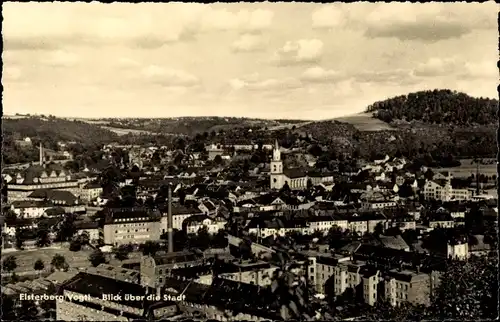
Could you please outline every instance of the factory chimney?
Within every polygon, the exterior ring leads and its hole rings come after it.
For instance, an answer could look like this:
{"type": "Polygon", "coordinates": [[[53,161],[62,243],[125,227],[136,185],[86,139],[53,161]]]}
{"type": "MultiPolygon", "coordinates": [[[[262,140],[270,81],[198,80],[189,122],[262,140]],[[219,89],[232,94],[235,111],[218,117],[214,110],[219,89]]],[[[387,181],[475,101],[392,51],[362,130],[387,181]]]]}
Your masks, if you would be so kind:
{"type": "Polygon", "coordinates": [[[43,147],[41,142],[40,141],[39,150],[39,165],[42,166],[43,166],[44,161],[43,158],[44,157],[43,154],[43,147]]]}
{"type": "Polygon", "coordinates": [[[167,225],[168,239],[168,253],[172,253],[174,252],[173,247],[173,229],[172,208],[172,189],[171,184],[169,184],[168,189],[168,218],[167,216],[168,221],[167,225]]]}

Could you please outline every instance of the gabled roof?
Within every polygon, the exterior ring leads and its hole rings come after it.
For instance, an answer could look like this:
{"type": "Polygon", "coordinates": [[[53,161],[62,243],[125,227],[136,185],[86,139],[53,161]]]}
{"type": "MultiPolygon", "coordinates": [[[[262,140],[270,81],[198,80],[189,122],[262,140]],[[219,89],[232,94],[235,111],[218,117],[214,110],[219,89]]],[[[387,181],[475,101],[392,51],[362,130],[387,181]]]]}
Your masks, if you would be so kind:
{"type": "Polygon", "coordinates": [[[71,205],[75,204],[75,203],[78,199],[78,198],[74,196],[71,192],[63,190],[40,189],[38,189],[31,193],[27,198],[45,199],[53,201],[64,201],[66,204],[71,205]]]}

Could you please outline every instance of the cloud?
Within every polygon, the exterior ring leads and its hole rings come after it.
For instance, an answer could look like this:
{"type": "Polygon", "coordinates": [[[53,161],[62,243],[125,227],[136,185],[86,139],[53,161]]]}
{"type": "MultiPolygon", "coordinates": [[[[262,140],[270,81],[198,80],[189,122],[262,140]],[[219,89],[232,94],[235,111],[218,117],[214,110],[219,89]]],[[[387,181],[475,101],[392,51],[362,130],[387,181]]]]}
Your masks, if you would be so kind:
{"type": "Polygon", "coordinates": [[[61,50],[57,50],[48,53],[44,56],[46,57],[42,59],[42,63],[54,67],[71,67],[78,63],[80,59],[76,54],[67,51],[61,50]]]}
{"type": "Polygon", "coordinates": [[[136,4],[118,3],[111,5],[99,3],[35,3],[23,4],[16,3],[4,5],[3,36],[7,50],[52,50],[64,47],[68,45],[99,46],[123,45],[142,48],[158,48],[166,44],[194,39],[199,33],[226,30],[234,30],[244,32],[259,32],[267,29],[271,26],[274,15],[273,11],[260,9],[252,10],[241,10],[234,12],[224,9],[214,8],[208,5],[193,3],[176,3],[154,4],[143,6],[138,12],[136,4]],[[30,26],[37,25],[35,30],[30,26]]]}
{"type": "Polygon", "coordinates": [[[4,66],[2,74],[2,81],[6,81],[13,82],[18,81],[21,79],[22,75],[21,69],[16,67],[9,66],[9,67],[4,66]]]}
{"type": "Polygon", "coordinates": [[[311,67],[306,70],[302,75],[300,79],[304,82],[319,83],[328,83],[337,81],[345,78],[345,74],[330,70],[326,70],[321,67],[317,66],[315,67],[311,67]]]}
{"type": "Polygon", "coordinates": [[[202,30],[234,30],[251,31],[263,31],[271,26],[274,15],[273,11],[260,9],[252,10],[241,10],[235,13],[231,12],[226,9],[214,9],[210,8],[201,15],[201,26],[202,30]]]}
{"type": "Polygon", "coordinates": [[[499,78],[499,69],[497,65],[497,62],[493,61],[482,61],[477,63],[473,62],[465,62],[465,71],[464,76],[471,78],[484,78],[488,79],[493,78],[499,78]]]}
{"type": "Polygon", "coordinates": [[[312,24],[313,28],[331,28],[343,26],[347,22],[346,16],[346,12],[342,10],[341,6],[335,5],[323,5],[312,13],[312,24]]]}
{"type": "Polygon", "coordinates": [[[364,23],[365,29],[365,36],[372,38],[396,38],[402,40],[418,40],[430,42],[434,42],[447,39],[458,38],[469,33],[473,30],[482,29],[492,29],[496,28],[496,16],[499,8],[492,2],[479,5],[460,3],[453,4],[435,3],[400,3],[380,4],[373,8],[369,14],[364,17],[358,17],[359,22],[364,23]]]}
{"type": "Polygon", "coordinates": [[[122,68],[131,68],[140,66],[140,63],[135,60],[132,59],[127,57],[120,57],[116,62],[116,66],[122,68]]]}
{"type": "Polygon", "coordinates": [[[420,81],[414,77],[413,72],[414,71],[402,69],[396,69],[392,70],[372,71],[364,71],[356,74],[352,76],[357,82],[364,83],[389,84],[396,85],[411,85],[415,84],[420,81]]]}
{"type": "Polygon", "coordinates": [[[296,41],[290,41],[286,42],[282,48],[275,52],[272,58],[273,62],[281,66],[293,65],[293,64],[316,63],[320,61],[323,53],[323,42],[318,39],[303,39],[296,41]]]}
{"type": "Polygon", "coordinates": [[[455,58],[441,58],[433,57],[435,58],[430,58],[427,62],[419,64],[414,72],[415,76],[424,77],[433,77],[450,75],[455,74],[461,69],[463,69],[465,65],[464,63],[459,61],[455,58]]]}
{"type": "Polygon", "coordinates": [[[190,87],[194,86],[199,85],[200,81],[197,77],[188,73],[184,71],[171,69],[167,69],[160,66],[154,65],[150,65],[142,69],[142,75],[148,80],[153,83],[161,85],[165,87],[190,87]]]}
{"type": "Polygon", "coordinates": [[[234,52],[250,52],[262,50],[264,47],[264,42],[261,35],[247,34],[243,34],[235,41],[233,43],[231,47],[234,52]]]}
{"type": "Polygon", "coordinates": [[[231,88],[236,91],[244,89],[244,90],[255,91],[268,91],[285,90],[289,90],[296,89],[302,87],[302,83],[298,80],[294,78],[288,77],[290,78],[277,79],[273,78],[269,79],[261,80],[258,73],[254,73],[245,77],[232,79],[228,82],[231,88]]]}

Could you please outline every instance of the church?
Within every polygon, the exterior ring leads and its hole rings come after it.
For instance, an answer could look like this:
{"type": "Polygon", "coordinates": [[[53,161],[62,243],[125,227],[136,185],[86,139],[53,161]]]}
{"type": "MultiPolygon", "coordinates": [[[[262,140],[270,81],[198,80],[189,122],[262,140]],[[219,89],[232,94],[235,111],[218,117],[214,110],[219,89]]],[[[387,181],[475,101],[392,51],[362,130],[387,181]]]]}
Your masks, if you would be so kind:
{"type": "Polygon", "coordinates": [[[298,168],[288,169],[284,169],[282,160],[281,159],[281,151],[277,140],[276,140],[271,162],[270,163],[270,185],[271,189],[279,190],[287,183],[291,190],[301,190],[306,189],[309,181],[314,185],[324,182],[333,182],[333,174],[319,173],[312,171],[305,171],[298,168]]]}

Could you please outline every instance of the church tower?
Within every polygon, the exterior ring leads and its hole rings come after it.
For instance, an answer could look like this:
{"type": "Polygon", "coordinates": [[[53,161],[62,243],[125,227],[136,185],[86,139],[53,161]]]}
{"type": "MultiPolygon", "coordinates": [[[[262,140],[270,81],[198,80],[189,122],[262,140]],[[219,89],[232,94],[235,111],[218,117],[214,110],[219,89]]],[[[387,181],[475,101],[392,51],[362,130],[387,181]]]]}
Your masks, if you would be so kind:
{"type": "Polygon", "coordinates": [[[283,167],[283,163],[281,159],[281,153],[279,149],[278,141],[276,140],[274,149],[273,150],[273,154],[272,159],[270,163],[270,185],[271,189],[280,189],[283,187],[284,183],[283,167]]]}

